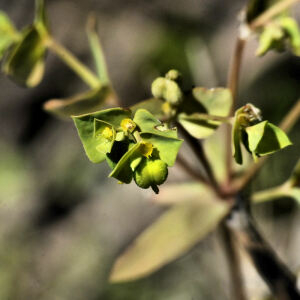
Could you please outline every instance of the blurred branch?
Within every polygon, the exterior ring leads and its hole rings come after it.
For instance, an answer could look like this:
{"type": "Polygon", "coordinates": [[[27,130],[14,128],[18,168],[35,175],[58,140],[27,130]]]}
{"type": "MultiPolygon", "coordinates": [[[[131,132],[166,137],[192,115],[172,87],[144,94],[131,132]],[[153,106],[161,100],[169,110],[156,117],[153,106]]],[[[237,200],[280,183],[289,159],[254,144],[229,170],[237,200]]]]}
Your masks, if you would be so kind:
{"type": "Polygon", "coordinates": [[[267,10],[252,21],[249,26],[253,30],[264,25],[269,22],[272,18],[284,11],[286,9],[295,4],[300,2],[299,0],[286,0],[284,1],[280,1],[273,5],[267,10]]]}

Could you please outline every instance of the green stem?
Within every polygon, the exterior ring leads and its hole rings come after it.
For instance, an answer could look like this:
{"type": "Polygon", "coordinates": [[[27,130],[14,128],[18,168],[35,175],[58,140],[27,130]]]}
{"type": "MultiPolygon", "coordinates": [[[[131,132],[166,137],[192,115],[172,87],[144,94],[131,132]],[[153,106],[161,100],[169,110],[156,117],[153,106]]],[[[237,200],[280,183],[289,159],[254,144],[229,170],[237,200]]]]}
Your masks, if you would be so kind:
{"type": "Polygon", "coordinates": [[[288,186],[285,184],[272,188],[268,189],[254,193],[251,198],[251,201],[255,203],[259,203],[268,201],[272,200],[285,196],[288,189],[288,186]]]}
{"type": "Polygon", "coordinates": [[[283,1],[280,1],[272,6],[262,14],[260,15],[251,22],[250,25],[249,25],[252,30],[256,29],[259,27],[263,26],[267,23],[274,17],[282,12],[286,9],[300,1],[298,0],[287,0],[283,1]]]}
{"type": "Polygon", "coordinates": [[[67,65],[89,86],[92,88],[96,88],[100,86],[100,81],[95,74],[94,74],[82,63],[68,50],[51,37],[49,37],[46,42],[48,48],[52,51],[67,65]]]}

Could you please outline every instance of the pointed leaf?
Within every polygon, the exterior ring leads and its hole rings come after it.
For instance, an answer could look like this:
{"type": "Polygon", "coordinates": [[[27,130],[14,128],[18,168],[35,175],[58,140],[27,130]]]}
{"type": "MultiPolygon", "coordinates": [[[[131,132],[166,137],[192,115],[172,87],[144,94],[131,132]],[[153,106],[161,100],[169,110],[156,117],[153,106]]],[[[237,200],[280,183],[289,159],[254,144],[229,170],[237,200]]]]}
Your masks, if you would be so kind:
{"type": "Polygon", "coordinates": [[[107,86],[102,86],[96,89],[85,92],[68,98],[62,99],[54,99],[47,101],[44,105],[44,109],[49,112],[54,114],[60,117],[69,117],[73,115],[76,115],[90,113],[97,111],[102,107],[104,103],[108,101],[108,98],[113,97],[111,89],[107,86]]]}
{"type": "Polygon", "coordinates": [[[248,142],[249,148],[251,152],[255,152],[255,151],[257,148],[263,137],[265,132],[265,128],[268,123],[268,121],[264,121],[257,124],[246,128],[246,131],[248,135],[248,142]]]}
{"type": "Polygon", "coordinates": [[[102,121],[106,122],[113,126],[116,130],[120,125],[121,121],[125,118],[130,117],[131,113],[129,110],[125,110],[120,108],[114,108],[110,109],[104,110],[98,112],[77,116],[72,117],[83,145],[86,153],[89,159],[94,163],[99,163],[105,160],[105,155],[97,150],[97,146],[99,145],[99,140],[95,139],[94,130],[94,120],[95,118],[102,121]]]}
{"type": "MultiPolygon", "coordinates": [[[[114,169],[110,174],[109,177],[113,177],[127,184],[131,182],[133,174],[133,169],[132,171],[131,165],[133,161],[137,161],[135,160],[143,155],[141,153],[140,151],[141,143],[138,143],[133,146],[129,151],[125,153],[117,164],[114,169]]],[[[134,167],[137,167],[135,163],[134,167]]]]}
{"type": "Polygon", "coordinates": [[[116,132],[114,128],[108,123],[101,120],[95,119],[94,120],[94,125],[95,127],[94,131],[95,139],[99,141],[99,145],[96,148],[98,151],[105,154],[110,153],[113,146],[116,135],[116,132]]]}
{"type": "Polygon", "coordinates": [[[44,72],[44,59],[46,52],[45,46],[39,32],[35,26],[32,26],[24,31],[21,39],[14,47],[5,61],[3,66],[3,70],[7,75],[11,77],[17,82],[28,87],[33,87],[37,85],[41,80],[43,76],[44,72]]]}
{"type": "Polygon", "coordinates": [[[117,282],[135,280],[150,274],[184,254],[210,233],[218,224],[226,214],[229,208],[225,203],[213,201],[201,202],[187,202],[180,204],[174,206],[162,215],[139,236],[117,260],[112,270],[110,277],[110,282],[117,282]]]}
{"type": "Polygon", "coordinates": [[[159,158],[163,161],[169,166],[173,166],[175,162],[179,149],[183,141],[179,139],[175,138],[171,138],[163,136],[150,133],[142,132],[140,135],[143,140],[143,141],[151,143],[158,151],[159,158]]]}
{"type": "Polygon", "coordinates": [[[8,16],[2,11],[0,11],[0,60],[1,60],[4,54],[10,46],[20,38],[19,34],[16,30],[14,26],[8,16]]]}

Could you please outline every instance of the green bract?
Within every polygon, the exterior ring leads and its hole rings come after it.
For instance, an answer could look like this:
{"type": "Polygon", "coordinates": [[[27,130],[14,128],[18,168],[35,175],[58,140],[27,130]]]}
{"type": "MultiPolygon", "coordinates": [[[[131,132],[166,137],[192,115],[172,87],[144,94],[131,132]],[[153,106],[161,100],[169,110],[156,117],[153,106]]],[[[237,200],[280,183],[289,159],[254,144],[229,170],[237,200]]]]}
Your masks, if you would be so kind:
{"type": "Polygon", "coordinates": [[[99,163],[105,159],[113,170],[109,176],[115,178],[124,183],[130,183],[133,177],[137,185],[143,188],[151,188],[158,193],[158,185],[162,184],[166,179],[168,174],[167,167],[174,164],[179,149],[183,141],[178,139],[176,129],[168,129],[150,113],[144,109],[138,109],[132,119],[132,111],[119,108],[114,108],[93,113],[73,117],[79,135],[87,155],[92,162],[99,163]]]}
{"type": "Polygon", "coordinates": [[[278,127],[267,121],[261,121],[260,110],[251,104],[248,104],[237,110],[235,114],[235,119],[232,131],[233,151],[233,155],[237,163],[242,164],[242,160],[241,143],[243,143],[246,149],[251,152],[255,162],[259,156],[264,156],[278,151],[292,144],[291,142],[285,133],[278,127]]]}

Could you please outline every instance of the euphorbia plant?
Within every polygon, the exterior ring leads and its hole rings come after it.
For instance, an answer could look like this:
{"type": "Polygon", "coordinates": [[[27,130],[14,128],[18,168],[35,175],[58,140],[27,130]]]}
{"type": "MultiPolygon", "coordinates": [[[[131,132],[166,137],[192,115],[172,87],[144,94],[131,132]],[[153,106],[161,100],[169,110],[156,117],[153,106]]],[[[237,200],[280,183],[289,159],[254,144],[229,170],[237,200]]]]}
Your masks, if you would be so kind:
{"type": "Polygon", "coordinates": [[[97,76],[54,39],[49,28],[43,1],[37,0],[35,19],[32,25],[18,32],[4,12],[0,16],[0,56],[3,60],[3,72],[18,83],[31,88],[39,84],[43,76],[47,51],[52,51],[60,58],[89,86],[89,90],[66,99],[54,99],[45,103],[44,109],[53,114],[73,120],[88,159],[96,164],[106,161],[111,169],[110,176],[127,185],[133,181],[141,188],[154,190],[153,198],[158,204],[171,206],[153,224],[149,226],[117,260],[111,271],[110,280],[114,282],[133,280],[146,276],[182,255],[215,229],[221,227],[224,236],[233,281],[233,291],[236,299],[247,299],[239,273],[239,264],[232,238],[233,233],[249,253],[255,266],[278,299],[300,299],[295,277],[277,258],[276,254],[264,241],[253,222],[249,208],[251,203],[266,201],[286,195],[300,201],[299,188],[299,162],[288,180],[278,187],[248,196],[245,192],[248,184],[261,167],[268,156],[292,144],[286,133],[298,119],[300,114],[300,103],[299,99],[278,126],[263,118],[263,112],[251,103],[239,107],[237,89],[243,50],[247,41],[253,36],[259,38],[258,56],[263,56],[270,50],[283,51],[290,49],[295,55],[300,55],[300,35],[297,23],[290,15],[288,9],[296,0],[269,1],[251,0],[245,9],[239,32],[226,87],[207,88],[203,87],[183,88],[184,76],[177,70],[172,70],[153,80],[151,87],[153,98],[142,101],[130,107],[122,107],[109,78],[93,18],[89,19],[87,30],[88,38],[97,71],[97,76]],[[195,153],[205,174],[192,167],[187,159],[178,158],[185,170],[195,178],[193,182],[181,184],[167,184],[168,169],[175,164],[182,141],[187,143],[195,153]],[[219,138],[226,151],[226,157],[213,159],[206,153],[209,140],[221,130],[225,130],[219,138]],[[235,164],[243,164],[246,156],[254,161],[241,172],[236,172],[235,164]],[[222,168],[226,168],[226,176],[216,176],[216,160],[221,161],[222,168]],[[236,212],[241,222],[233,227],[230,221],[236,212]],[[266,263],[276,271],[276,278],[266,270],[266,263]]]}

